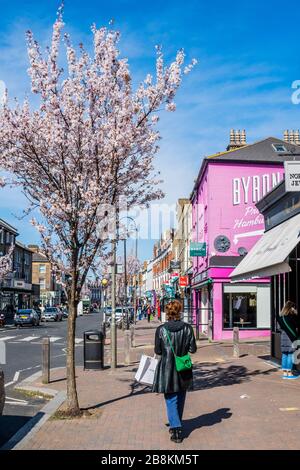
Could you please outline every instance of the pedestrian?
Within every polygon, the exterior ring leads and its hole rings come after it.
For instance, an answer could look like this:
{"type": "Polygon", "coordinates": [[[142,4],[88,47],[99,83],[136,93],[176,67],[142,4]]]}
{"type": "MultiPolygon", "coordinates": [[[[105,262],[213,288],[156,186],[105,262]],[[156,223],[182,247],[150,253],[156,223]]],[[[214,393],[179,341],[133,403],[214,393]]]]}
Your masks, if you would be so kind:
{"type": "Polygon", "coordinates": [[[299,338],[299,333],[298,313],[293,302],[287,301],[285,305],[281,311],[278,320],[280,326],[281,336],[282,369],[283,374],[282,379],[294,379],[299,377],[299,375],[294,375],[292,370],[294,364],[293,357],[298,345],[293,343],[299,338]]]}
{"type": "Polygon", "coordinates": [[[147,313],[148,323],[150,323],[151,317],[152,314],[150,305],[148,305],[147,309],[147,313]]]}
{"type": "Polygon", "coordinates": [[[161,356],[155,372],[154,382],[152,391],[156,393],[163,393],[165,398],[170,436],[171,441],[177,443],[181,443],[183,439],[182,428],[182,420],[187,390],[192,389],[193,381],[193,374],[192,367],[179,372],[178,369],[177,359],[184,358],[190,353],[195,353],[197,349],[194,333],[192,326],[181,321],[181,316],[182,304],[177,300],[172,300],[165,307],[167,322],[157,328],[155,338],[155,354],[161,356]]]}

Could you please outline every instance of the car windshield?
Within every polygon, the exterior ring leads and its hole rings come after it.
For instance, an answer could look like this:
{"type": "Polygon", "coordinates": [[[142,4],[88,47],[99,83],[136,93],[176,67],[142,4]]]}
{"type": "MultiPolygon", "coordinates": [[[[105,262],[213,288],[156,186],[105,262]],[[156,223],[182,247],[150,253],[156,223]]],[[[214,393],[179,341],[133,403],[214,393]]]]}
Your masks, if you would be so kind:
{"type": "Polygon", "coordinates": [[[55,313],[56,312],[56,308],[46,308],[45,311],[47,313],[55,313]]]}
{"type": "Polygon", "coordinates": [[[32,310],[26,309],[22,310],[18,310],[18,314],[21,315],[30,315],[32,312],[32,310]]]}

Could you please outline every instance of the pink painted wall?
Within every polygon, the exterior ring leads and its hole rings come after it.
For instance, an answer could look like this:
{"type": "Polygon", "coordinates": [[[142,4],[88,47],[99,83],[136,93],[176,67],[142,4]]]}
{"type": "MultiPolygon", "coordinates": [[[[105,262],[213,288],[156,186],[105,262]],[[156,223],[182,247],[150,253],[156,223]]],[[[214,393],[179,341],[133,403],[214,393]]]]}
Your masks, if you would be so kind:
{"type": "Polygon", "coordinates": [[[241,164],[237,163],[225,164],[210,163],[208,177],[209,198],[208,203],[208,250],[210,256],[221,254],[214,247],[214,240],[219,235],[224,235],[229,238],[231,245],[230,249],[225,253],[228,256],[238,256],[238,248],[243,247],[248,251],[251,249],[261,236],[264,231],[264,222],[263,217],[259,212],[255,205],[263,196],[282,180],[284,171],[283,166],[273,165],[241,164]]]}
{"type": "MultiPolygon", "coordinates": [[[[196,195],[193,201],[192,219],[193,225],[193,242],[207,242],[207,258],[194,258],[193,263],[194,275],[202,272],[208,268],[210,256],[239,256],[238,249],[245,248],[248,252],[263,234],[264,230],[264,220],[254,205],[268,192],[282,180],[284,171],[283,165],[246,163],[231,162],[217,163],[212,160],[209,164],[199,184],[196,195]],[[217,251],[214,245],[215,240],[218,235],[225,235],[230,241],[230,249],[223,253],[217,251]]],[[[222,331],[222,282],[215,279],[213,290],[214,314],[214,339],[220,339],[232,338],[232,331],[222,331]]],[[[241,337],[247,338],[249,337],[266,336],[270,334],[268,330],[260,331],[248,330],[241,332],[241,337]]],[[[233,269],[226,269],[224,273],[224,282],[230,282],[228,276],[233,269]]],[[[210,270],[209,274],[212,278],[216,277],[220,278],[220,269],[218,273],[210,270]]]]}

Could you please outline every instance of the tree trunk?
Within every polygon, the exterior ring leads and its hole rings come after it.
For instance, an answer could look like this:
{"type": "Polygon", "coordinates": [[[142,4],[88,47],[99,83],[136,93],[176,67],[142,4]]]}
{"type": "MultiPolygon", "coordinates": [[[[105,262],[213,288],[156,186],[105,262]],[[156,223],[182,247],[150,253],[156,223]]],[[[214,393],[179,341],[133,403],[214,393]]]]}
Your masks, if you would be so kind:
{"type": "Polygon", "coordinates": [[[76,384],[75,357],[75,333],[77,313],[78,302],[76,290],[75,286],[72,281],[72,284],[69,301],[68,331],[67,334],[67,408],[66,413],[72,415],[72,416],[81,414],[78,399],[76,384]]]}

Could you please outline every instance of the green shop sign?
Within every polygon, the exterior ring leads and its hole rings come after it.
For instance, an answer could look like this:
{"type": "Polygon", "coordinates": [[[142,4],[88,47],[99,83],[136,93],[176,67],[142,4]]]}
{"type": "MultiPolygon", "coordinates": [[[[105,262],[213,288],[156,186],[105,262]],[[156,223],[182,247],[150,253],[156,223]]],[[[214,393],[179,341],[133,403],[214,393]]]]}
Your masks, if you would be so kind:
{"type": "Polygon", "coordinates": [[[205,257],[207,253],[207,246],[205,242],[203,243],[191,243],[190,246],[190,256],[193,257],[205,257]]]}
{"type": "Polygon", "coordinates": [[[164,290],[167,297],[171,298],[175,298],[175,291],[173,287],[166,285],[164,285],[163,287],[163,291],[164,290]]]}

